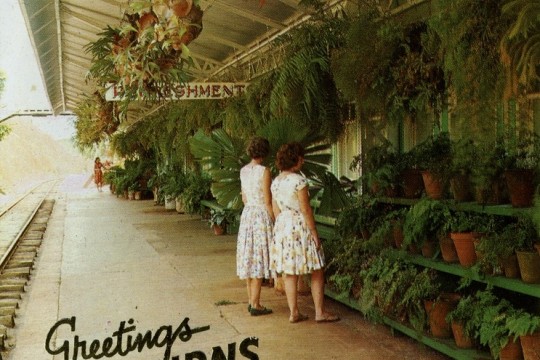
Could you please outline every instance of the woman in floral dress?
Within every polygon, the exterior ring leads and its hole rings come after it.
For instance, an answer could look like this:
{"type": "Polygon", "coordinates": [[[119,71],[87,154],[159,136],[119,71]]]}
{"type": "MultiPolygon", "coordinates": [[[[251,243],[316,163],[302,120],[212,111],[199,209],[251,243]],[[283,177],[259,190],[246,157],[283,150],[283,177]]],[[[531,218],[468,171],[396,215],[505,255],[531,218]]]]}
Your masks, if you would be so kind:
{"type": "Polygon", "coordinates": [[[277,153],[276,164],[281,173],[273,180],[271,187],[274,214],[276,219],[274,226],[274,237],[271,246],[271,260],[270,269],[278,273],[284,274],[285,291],[290,312],[289,322],[294,323],[304,320],[308,317],[300,313],[297,304],[297,285],[298,277],[305,274],[311,274],[311,291],[315,307],[315,321],[320,322],[331,322],[339,320],[337,316],[325,311],[324,302],[324,270],[325,260],[309,200],[308,186],[306,179],[299,173],[304,161],[304,149],[299,143],[290,143],[282,146],[277,153]]]}
{"type": "Polygon", "coordinates": [[[270,170],[261,164],[268,154],[270,149],[267,139],[256,137],[250,141],[247,152],[251,158],[251,162],[244,166],[240,172],[241,187],[244,206],[241,217],[237,241],[237,274],[240,279],[246,279],[249,304],[248,310],[252,316],[266,315],[272,313],[270,309],[263,307],[260,303],[260,296],[263,279],[270,279],[271,275],[269,267],[269,246],[272,235],[273,216],[270,191],[271,177],[270,170]]]}

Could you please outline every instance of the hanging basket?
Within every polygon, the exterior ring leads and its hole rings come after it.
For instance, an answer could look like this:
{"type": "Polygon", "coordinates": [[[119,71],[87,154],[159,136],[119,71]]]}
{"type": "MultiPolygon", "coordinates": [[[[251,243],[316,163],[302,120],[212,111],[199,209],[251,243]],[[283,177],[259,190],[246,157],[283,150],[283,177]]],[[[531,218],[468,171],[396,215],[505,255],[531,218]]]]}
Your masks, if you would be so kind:
{"type": "Polygon", "coordinates": [[[171,4],[171,9],[174,14],[178,17],[182,18],[187,16],[190,12],[192,8],[193,2],[192,0],[173,0],[171,4]]]}

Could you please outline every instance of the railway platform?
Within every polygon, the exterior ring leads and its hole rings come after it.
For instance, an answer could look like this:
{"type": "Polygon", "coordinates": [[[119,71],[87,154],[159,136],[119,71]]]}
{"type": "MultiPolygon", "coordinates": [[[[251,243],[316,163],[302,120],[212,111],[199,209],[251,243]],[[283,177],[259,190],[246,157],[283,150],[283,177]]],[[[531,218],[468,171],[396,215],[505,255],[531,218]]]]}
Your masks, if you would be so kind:
{"type": "Polygon", "coordinates": [[[267,286],[262,289],[262,304],[274,310],[272,315],[253,317],[247,311],[247,296],[244,282],[236,278],[235,265],[236,236],[232,235],[216,236],[199,216],[182,215],[155,205],[152,201],[131,201],[119,199],[108,192],[83,187],[86,177],[73,175],[62,182],[54,196],[56,202],[28,285],[15,319],[15,327],[8,340],[13,346],[2,357],[13,360],[63,360],[108,358],[132,360],[237,359],[294,360],[313,359],[446,359],[446,357],[405,336],[395,334],[387,327],[367,322],[359,313],[329,299],[327,308],[341,316],[341,322],[320,324],[315,322],[311,296],[301,296],[299,302],[301,311],[310,317],[306,322],[289,324],[286,298],[267,286]]]}

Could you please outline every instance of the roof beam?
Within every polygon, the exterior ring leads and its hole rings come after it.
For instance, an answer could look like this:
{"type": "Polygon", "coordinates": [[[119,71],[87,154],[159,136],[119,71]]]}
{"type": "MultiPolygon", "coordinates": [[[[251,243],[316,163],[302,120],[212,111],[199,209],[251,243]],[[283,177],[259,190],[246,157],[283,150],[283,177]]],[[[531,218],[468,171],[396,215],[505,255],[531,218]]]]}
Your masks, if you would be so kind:
{"type": "Polygon", "coordinates": [[[215,0],[212,4],[234,14],[247,18],[253,21],[261,23],[273,28],[280,30],[286,29],[286,25],[277,22],[270,19],[266,17],[255,14],[238,8],[228,4],[221,0],[215,0]]]}
{"type": "Polygon", "coordinates": [[[238,50],[245,51],[249,49],[247,46],[239,44],[235,42],[213,34],[211,33],[206,33],[208,34],[204,34],[205,38],[213,40],[221,44],[223,44],[238,50]]]}

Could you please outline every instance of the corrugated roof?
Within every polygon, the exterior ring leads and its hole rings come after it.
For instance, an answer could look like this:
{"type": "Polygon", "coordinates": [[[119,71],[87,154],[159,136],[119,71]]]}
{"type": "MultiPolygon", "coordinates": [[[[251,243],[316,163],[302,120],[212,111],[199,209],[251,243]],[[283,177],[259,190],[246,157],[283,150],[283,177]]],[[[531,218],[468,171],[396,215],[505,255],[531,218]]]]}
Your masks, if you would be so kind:
{"type": "MultiPolygon", "coordinates": [[[[74,110],[81,96],[86,93],[92,93],[95,88],[84,79],[91,64],[91,55],[84,51],[85,45],[97,39],[100,32],[108,25],[115,26],[119,24],[128,5],[128,0],[19,0],[38,60],[46,90],[55,114],[74,110]]],[[[266,0],[262,6],[258,0],[201,0],[199,4],[204,12],[203,21],[203,30],[200,36],[189,45],[195,64],[190,70],[195,80],[218,79],[221,72],[240,59],[245,61],[262,45],[277,34],[284,32],[307,15],[298,4],[300,0],[266,0]]]]}

